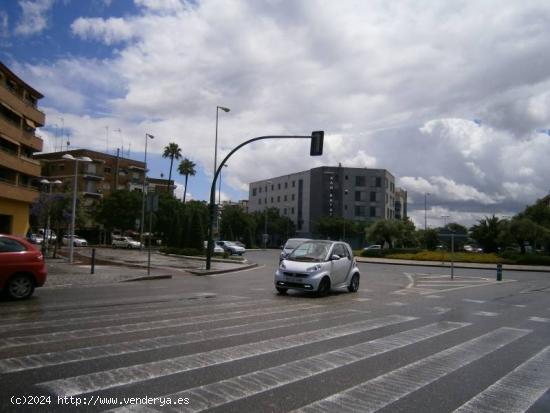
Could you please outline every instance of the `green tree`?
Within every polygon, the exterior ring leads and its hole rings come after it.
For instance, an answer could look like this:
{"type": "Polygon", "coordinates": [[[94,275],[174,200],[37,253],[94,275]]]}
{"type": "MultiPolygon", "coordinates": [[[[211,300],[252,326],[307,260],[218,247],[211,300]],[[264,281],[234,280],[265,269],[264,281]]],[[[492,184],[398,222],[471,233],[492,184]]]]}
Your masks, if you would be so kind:
{"type": "Polygon", "coordinates": [[[480,222],[470,228],[470,236],[482,247],[485,252],[497,252],[498,248],[498,242],[500,231],[499,218],[494,215],[491,217],[485,217],[484,219],[477,221],[480,222]]]}
{"type": "Polygon", "coordinates": [[[428,250],[432,251],[436,249],[438,244],[439,244],[439,240],[438,231],[435,229],[428,229],[424,231],[422,231],[423,240],[423,244],[425,245],[428,250]]]}
{"type": "Polygon", "coordinates": [[[137,220],[141,219],[142,203],[142,195],[140,192],[124,190],[117,190],[112,192],[109,196],[103,199],[100,203],[97,210],[96,221],[104,225],[107,230],[119,229],[124,231],[125,230],[135,229],[137,220]]]}
{"type": "Polygon", "coordinates": [[[537,242],[541,242],[544,238],[545,234],[545,228],[542,226],[537,224],[529,218],[521,217],[516,217],[511,220],[509,228],[511,237],[513,238],[518,245],[522,254],[525,254],[526,250],[526,243],[529,242],[531,246],[535,246],[537,242]]]}
{"type": "Polygon", "coordinates": [[[387,243],[390,249],[393,247],[395,240],[399,239],[402,234],[402,223],[397,220],[389,220],[385,219],[377,221],[371,226],[367,229],[367,239],[372,242],[382,245],[387,243]]]}
{"type": "Polygon", "coordinates": [[[185,203],[186,194],[188,181],[188,177],[191,176],[195,176],[196,172],[195,168],[196,164],[190,160],[186,158],[184,158],[180,163],[178,169],[178,171],[180,174],[185,176],[184,192],[182,202],[185,203]]]}
{"type": "Polygon", "coordinates": [[[170,186],[172,171],[173,163],[174,159],[178,160],[180,159],[182,155],[181,153],[181,149],[178,144],[174,143],[169,143],[164,149],[164,151],[162,157],[165,158],[169,158],[170,160],[170,166],[168,182],[170,186]]]}
{"type": "Polygon", "coordinates": [[[222,239],[235,240],[240,240],[250,247],[253,243],[252,234],[255,234],[256,225],[255,221],[251,215],[246,213],[240,206],[225,206],[222,211],[220,225],[220,234],[222,239]]]}

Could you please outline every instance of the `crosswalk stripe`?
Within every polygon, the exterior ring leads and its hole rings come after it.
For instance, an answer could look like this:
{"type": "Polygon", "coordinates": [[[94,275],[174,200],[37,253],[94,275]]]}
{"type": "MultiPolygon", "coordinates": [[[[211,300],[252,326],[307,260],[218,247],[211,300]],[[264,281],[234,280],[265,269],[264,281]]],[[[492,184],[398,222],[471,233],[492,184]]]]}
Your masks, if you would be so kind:
{"type": "Polygon", "coordinates": [[[547,347],[519,366],[511,372],[456,410],[455,413],[475,413],[479,412],[490,413],[516,413],[524,412],[532,406],[550,387],[550,347],[547,347]]]}
{"type": "Polygon", "coordinates": [[[207,304],[199,305],[193,304],[179,305],[175,308],[166,308],[154,309],[146,308],[135,311],[105,315],[98,315],[79,317],[72,317],[69,319],[60,319],[7,324],[0,325],[0,332],[12,331],[23,329],[34,329],[65,326],[79,324],[86,322],[92,322],[97,323],[115,320],[119,322],[126,319],[137,318],[141,316],[158,316],[182,313],[191,313],[203,311],[206,309],[211,310],[244,307],[257,306],[270,300],[259,300],[251,302],[233,302],[217,304],[207,304]]]}
{"type": "Polygon", "coordinates": [[[158,361],[141,364],[110,370],[40,383],[39,386],[48,390],[59,396],[75,396],[81,394],[144,381],[152,379],[239,360],[313,343],[354,334],[417,319],[414,317],[394,315],[379,318],[345,324],[328,329],[325,328],[308,332],[225,348],[158,361]]]}
{"type": "Polygon", "coordinates": [[[530,330],[503,327],[481,336],[380,376],[339,393],[298,409],[294,412],[323,412],[332,411],[341,413],[350,412],[374,412],[451,373],[530,333],[530,330]]]}
{"type": "Polygon", "coordinates": [[[35,344],[39,344],[78,339],[142,331],[146,331],[191,325],[202,323],[218,321],[223,321],[241,318],[289,312],[299,310],[305,310],[313,308],[319,308],[319,305],[299,304],[298,305],[288,306],[265,307],[260,310],[256,309],[217,314],[209,314],[183,318],[126,324],[115,326],[91,328],[40,334],[29,336],[19,336],[0,339],[0,348],[4,348],[35,344]]]}
{"type": "Polygon", "coordinates": [[[338,311],[323,309],[312,309],[306,314],[274,320],[262,320],[257,322],[223,327],[207,330],[194,331],[186,333],[153,338],[128,341],[98,346],[94,346],[40,354],[32,354],[13,358],[0,359],[0,373],[7,373],[75,362],[79,362],[113,356],[122,355],[143,351],[156,350],[167,347],[199,342],[203,341],[248,334],[277,328],[294,326],[346,317],[352,314],[364,314],[364,312],[353,310],[342,310],[338,311]]]}
{"type": "MultiPolygon", "coordinates": [[[[351,346],[273,367],[190,389],[174,394],[163,396],[175,399],[182,397],[188,397],[193,403],[186,407],[186,412],[197,412],[216,407],[263,392],[343,367],[347,365],[414,344],[469,325],[468,323],[446,322],[437,322],[429,325],[351,346]]],[[[141,406],[135,405],[114,411],[121,412],[140,411],[141,406]]],[[[170,411],[178,411],[176,408],[170,411]]]]}

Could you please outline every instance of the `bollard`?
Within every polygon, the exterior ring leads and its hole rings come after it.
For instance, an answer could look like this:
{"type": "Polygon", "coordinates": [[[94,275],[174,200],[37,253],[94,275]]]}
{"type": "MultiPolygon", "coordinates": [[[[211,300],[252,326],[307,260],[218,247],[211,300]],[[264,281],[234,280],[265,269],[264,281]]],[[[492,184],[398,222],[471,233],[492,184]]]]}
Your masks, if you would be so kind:
{"type": "Polygon", "coordinates": [[[95,252],[96,252],[95,248],[92,248],[91,263],[91,274],[94,274],[95,272],[95,252]]]}
{"type": "Polygon", "coordinates": [[[496,280],[498,281],[502,281],[502,264],[497,264],[497,276],[496,280]]]}

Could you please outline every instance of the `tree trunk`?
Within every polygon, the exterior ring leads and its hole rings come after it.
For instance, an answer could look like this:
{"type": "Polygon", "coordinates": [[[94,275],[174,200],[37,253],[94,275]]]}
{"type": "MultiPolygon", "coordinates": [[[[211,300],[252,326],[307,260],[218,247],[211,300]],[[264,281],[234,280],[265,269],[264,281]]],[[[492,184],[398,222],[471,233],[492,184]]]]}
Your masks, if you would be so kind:
{"type": "Polygon", "coordinates": [[[185,204],[186,195],[186,191],[188,179],[188,175],[186,173],[185,178],[184,190],[183,199],[183,204],[185,204]]]}

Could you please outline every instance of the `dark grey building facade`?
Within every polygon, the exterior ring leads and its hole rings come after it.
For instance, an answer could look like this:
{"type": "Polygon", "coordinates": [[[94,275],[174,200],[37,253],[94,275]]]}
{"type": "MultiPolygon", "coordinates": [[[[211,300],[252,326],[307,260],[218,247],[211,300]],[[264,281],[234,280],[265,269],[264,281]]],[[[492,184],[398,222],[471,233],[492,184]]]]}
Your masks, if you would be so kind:
{"type": "Polygon", "coordinates": [[[395,178],[390,172],[384,169],[353,168],[339,167],[319,167],[310,170],[249,183],[249,212],[262,211],[268,208],[278,208],[281,214],[290,218],[295,224],[299,235],[310,236],[316,220],[324,216],[340,216],[350,220],[363,221],[396,218],[396,199],[399,199],[399,214],[402,219],[406,212],[406,192],[395,187],[395,178]],[[400,193],[396,198],[396,192],[400,193]]]}

